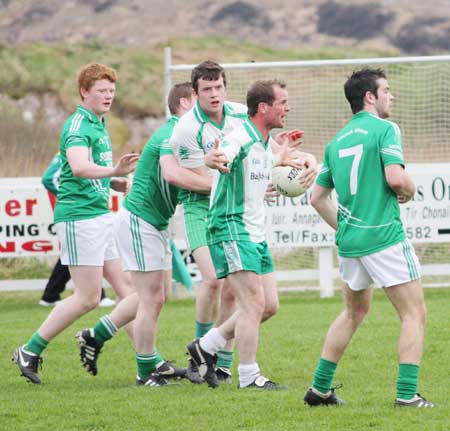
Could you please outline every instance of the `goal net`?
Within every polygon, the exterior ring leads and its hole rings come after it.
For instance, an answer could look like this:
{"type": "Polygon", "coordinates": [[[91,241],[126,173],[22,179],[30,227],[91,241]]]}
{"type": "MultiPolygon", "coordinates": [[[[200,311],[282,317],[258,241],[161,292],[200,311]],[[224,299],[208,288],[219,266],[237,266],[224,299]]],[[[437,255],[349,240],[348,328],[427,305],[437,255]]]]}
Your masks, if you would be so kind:
{"type": "MultiPolygon", "coordinates": [[[[352,72],[363,67],[382,67],[386,72],[391,90],[395,98],[391,120],[397,123],[402,131],[406,164],[421,164],[427,172],[440,165],[441,170],[435,170],[438,177],[445,163],[450,161],[450,56],[429,57],[387,58],[345,60],[222,64],[226,70],[228,100],[245,103],[246,91],[255,80],[277,78],[286,81],[289,94],[290,112],[287,117],[286,128],[299,128],[305,131],[303,150],[313,153],[321,162],[325,146],[336,133],[351,117],[350,107],[344,96],[343,85],[352,72]]],[[[327,271],[338,287],[337,260],[331,233],[310,207],[308,195],[288,204],[286,211],[277,212],[269,207],[268,233],[281,287],[317,287],[321,273],[327,271]],[[333,262],[334,269],[319,267],[320,260],[333,262]],[[307,233],[303,230],[284,228],[292,225],[312,227],[307,233]],[[318,241],[303,237],[313,235],[320,224],[318,241]],[[328,249],[328,257],[321,255],[322,248],[328,249]]],[[[420,207],[422,224],[414,224],[408,235],[413,242],[424,269],[424,282],[441,284],[445,282],[450,255],[450,235],[438,235],[437,230],[444,231],[447,219],[450,233],[450,214],[442,213],[439,221],[443,226],[436,227],[436,235],[427,235],[427,230],[420,232],[417,227],[435,229],[425,223],[424,209],[420,207]]],[[[190,72],[195,65],[170,65],[170,54],[166,51],[166,90],[174,83],[190,80],[190,72]]],[[[441,182],[431,179],[430,189],[439,194],[437,201],[443,205],[450,202],[450,173],[441,182]]],[[[279,205],[284,205],[281,199],[279,205]]]]}

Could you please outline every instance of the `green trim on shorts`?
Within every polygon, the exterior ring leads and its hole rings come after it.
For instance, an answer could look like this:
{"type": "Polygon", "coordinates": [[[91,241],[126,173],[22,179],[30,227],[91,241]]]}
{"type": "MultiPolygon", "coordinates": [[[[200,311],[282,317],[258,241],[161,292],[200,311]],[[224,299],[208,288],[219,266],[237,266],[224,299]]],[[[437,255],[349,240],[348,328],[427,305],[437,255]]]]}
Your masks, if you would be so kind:
{"type": "Polygon", "coordinates": [[[139,271],[146,271],[144,254],[143,249],[142,239],[140,230],[139,219],[137,216],[130,212],[130,226],[132,238],[132,245],[139,271]]]}
{"type": "Polygon", "coordinates": [[[207,219],[209,207],[209,200],[208,199],[191,202],[183,202],[185,227],[189,248],[193,251],[200,247],[207,246],[207,219]]]}
{"type": "Polygon", "coordinates": [[[70,222],[66,222],[65,229],[66,227],[66,234],[67,248],[69,261],[69,265],[73,266],[77,264],[78,260],[76,243],[75,226],[75,222],[73,221],[68,221],[70,222]]]}
{"type": "Polygon", "coordinates": [[[402,244],[403,250],[403,254],[405,258],[408,268],[409,273],[411,280],[412,281],[417,279],[421,277],[420,276],[411,253],[411,247],[409,243],[403,240],[402,244]]]}
{"type": "Polygon", "coordinates": [[[274,271],[273,263],[267,243],[264,241],[260,243],[254,243],[250,241],[223,241],[216,243],[210,244],[209,249],[214,265],[217,278],[221,279],[226,277],[230,274],[240,271],[250,271],[260,275],[268,274],[274,271]]]}

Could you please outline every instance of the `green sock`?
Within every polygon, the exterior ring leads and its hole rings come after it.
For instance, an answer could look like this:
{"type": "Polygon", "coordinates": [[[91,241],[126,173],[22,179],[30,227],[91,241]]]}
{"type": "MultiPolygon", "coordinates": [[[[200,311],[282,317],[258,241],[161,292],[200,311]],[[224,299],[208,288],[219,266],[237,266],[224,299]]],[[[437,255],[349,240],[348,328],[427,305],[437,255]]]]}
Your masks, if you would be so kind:
{"type": "Polygon", "coordinates": [[[331,388],[332,384],[336,368],[337,368],[337,363],[321,358],[320,359],[316,369],[314,373],[313,387],[320,392],[326,394],[331,388]]]}
{"type": "Polygon", "coordinates": [[[209,330],[213,328],[215,322],[203,323],[196,321],[196,338],[198,338],[204,336],[209,330]]]}
{"type": "Polygon", "coordinates": [[[217,367],[228,368],[226,369],[231,369],[233,361],[234,352],[232,351],[227,351],[221,350],[217,352],[217,367]]]}
{"type": "Polygon", "coordinates": [[[27,343],[25,344],[24,349],[25,350],[29,352],[34,353],[37,355],[41,355],[42,351],[46,348],[49,343],[49,342],[41,337],[38,333],[39,332],[35,332],[27,343]]]}
{"type": "Polygon", "coordinates": [[[97,323],[94,328],[94,334],[96,343],[101,346],[107,341],[110,339],[117,333],[118,329],[114,322],[110,319],[109,315],[104,315],[106,316],[101,317],[97,323]]]}
{"type": "Polygon", "coordinates": [[[157,353],[147,354],[140,354],[136,352],[136,359],[139,379],[144,379],[150,375],[154,371],[161,360],[161,356],[157,353]]]}
{"type": "Polygon", "coordinates": [[[399,363],[399,371],[397,381],[397,398],[408,400],[413,398],[417,392],[418,379],[419,371],[419,366],[414,364],[399,363]]]}

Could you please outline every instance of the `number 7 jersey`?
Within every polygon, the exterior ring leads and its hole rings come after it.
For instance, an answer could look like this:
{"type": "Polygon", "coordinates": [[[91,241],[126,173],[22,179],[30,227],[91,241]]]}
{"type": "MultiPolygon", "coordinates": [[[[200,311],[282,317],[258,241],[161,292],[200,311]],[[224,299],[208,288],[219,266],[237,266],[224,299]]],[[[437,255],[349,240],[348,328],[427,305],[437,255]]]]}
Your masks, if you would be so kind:
{"type": "Polygon", "coordinates": [[[354,115],[350,121],[333,139],[326,147],[322,168],[316,181],[318,185],[328,188],[335,188],[338,202],[338,227],[336,239],[339,255],[347,257],[359,257],[374,253],[389,247],[405,239],[397,197],[386,181],[384,170],[387,165],[398,164],[404,166],[401,133],[399,128],[395,123],[380,118],[370,113],[363,111],[354,115]]]}

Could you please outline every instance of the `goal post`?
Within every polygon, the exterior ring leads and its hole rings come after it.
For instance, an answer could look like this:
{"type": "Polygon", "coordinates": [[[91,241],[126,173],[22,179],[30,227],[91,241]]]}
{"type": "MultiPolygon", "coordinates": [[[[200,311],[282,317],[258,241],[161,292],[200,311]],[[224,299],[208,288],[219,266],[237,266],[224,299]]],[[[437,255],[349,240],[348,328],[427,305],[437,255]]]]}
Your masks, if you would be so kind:
{"type": "MultiPolygon", "coordinates": [[[[325,146],[351,117],[350,107],[344,96],[343,84],[353,71],[365,67],[382,67],[386,72],[391,90],[395,98],[391,119],[401,127],[405,159],[418,189],[415,199],[406,205],[401,206],[407,236],[413,242],[422,265],[425,284],[446,284],[450,271],[450,168],[450,92],[450,56],[430,56],[426,57],[397,57],[362,59],[235,63],[221,63],[227,74],[227,100],[245,103],[246,91],[254,80],[279,78],[286,82],[289,95],[290,112],[287,117],[286,128],[299,128],[305,131],[303,150],[313,153],[321,162],[325,146]]],[[[333,232],[320,218],[310,206],[310,192],[299,198],[278,198],[276,205],[267,206],[268,241],[273,255],[280,287],[320,288],[322,296],[332,296],[334,286],[340,283],[337,268],[337,259],[333,232]]],[[[171,63],[170,47],[165,49],[166,93],[173,83],[190,80],[190,72],[195,65],[175,65],[171,63]]]]}

